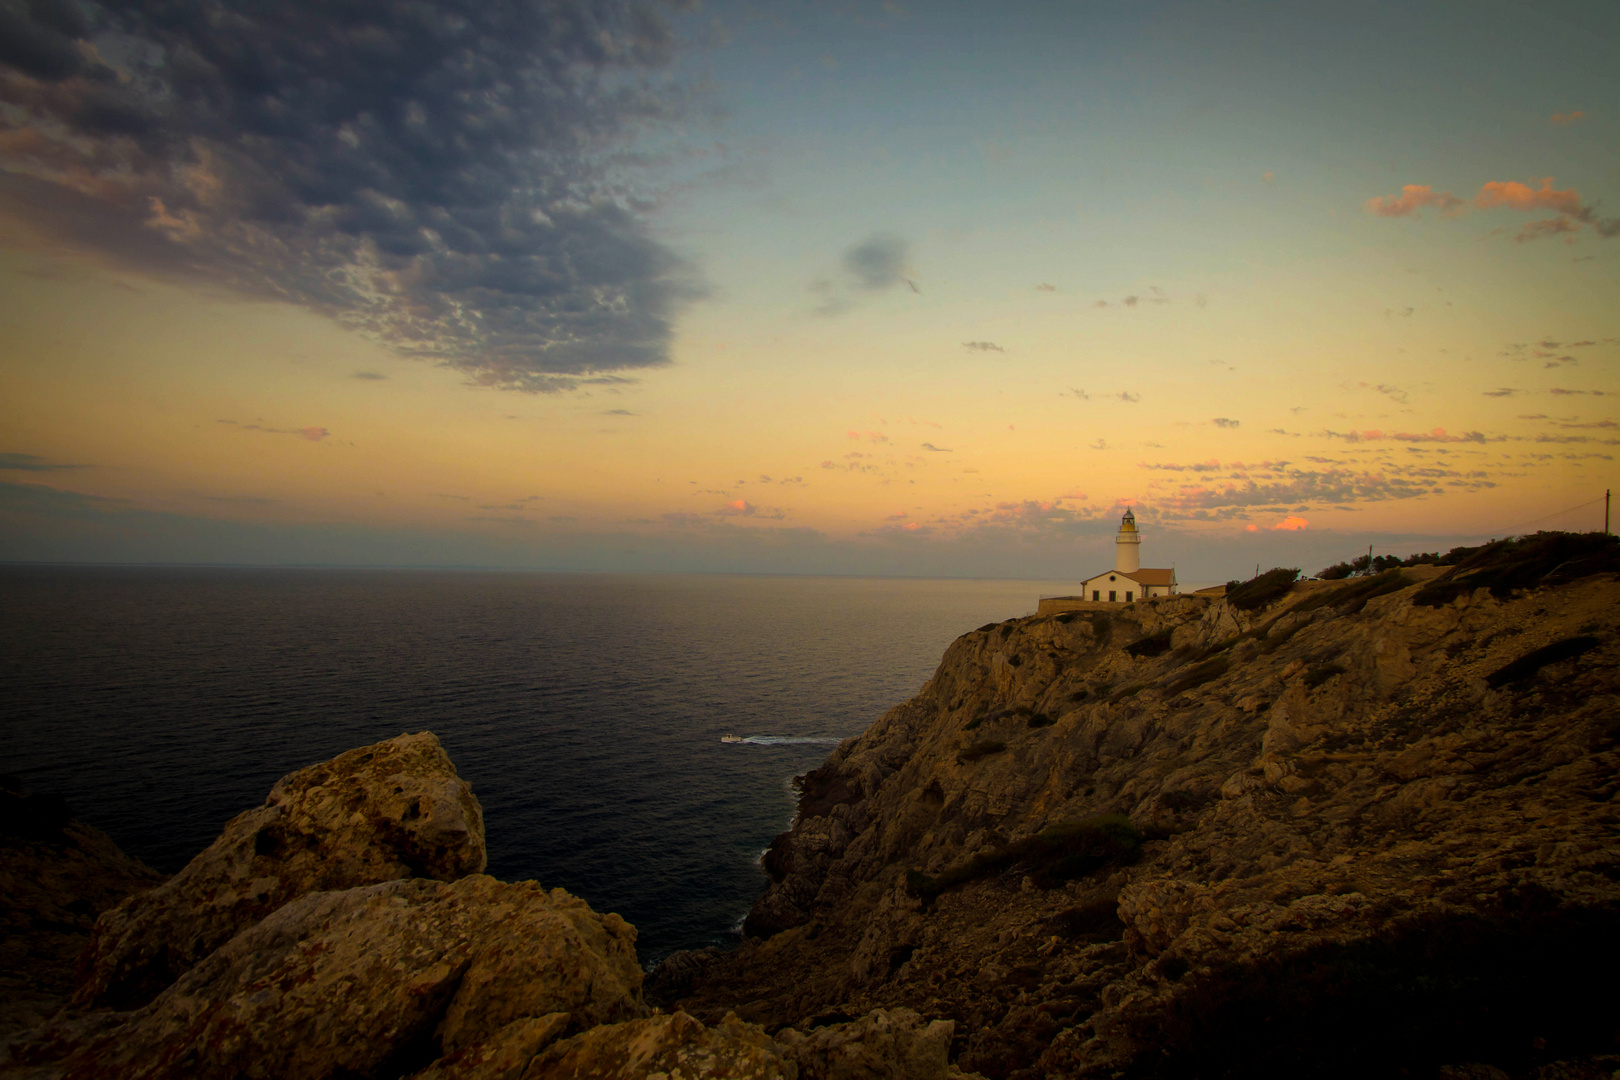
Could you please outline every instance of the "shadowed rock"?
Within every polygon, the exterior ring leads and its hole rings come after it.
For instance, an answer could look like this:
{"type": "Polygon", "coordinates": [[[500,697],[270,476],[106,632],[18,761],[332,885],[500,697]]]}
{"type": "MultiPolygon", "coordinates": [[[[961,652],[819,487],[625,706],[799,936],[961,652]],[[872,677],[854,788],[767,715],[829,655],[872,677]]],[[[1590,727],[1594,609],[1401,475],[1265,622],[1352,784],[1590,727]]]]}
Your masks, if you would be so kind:
{"type": "Polygon", "coordinates": [[[501,1075],[473,1070],[503,1057],[512,1062],[562,1032],[644,1015],[632,928],[616,915],[600,915],[561,889],[548,892],[532,882],[510,884],[477,874],[450,884],[418,878],[303,896],[231,939],[117,1028],[73,1053],[65,1063],[67,1080],[114,1076],[136,1080],[174,1076],[279,1080],[406,1075],[451,1054],[468,1068],[442,1075],[501,1075]]]}
{"type": "Polygon", "coordinates": [[[232,818],[221,836],[168,882],[101,915],[83,960],[75,1005],[131,1009],[144,1004],[234,935],[304,894],[417,877],[451,881],[483,870],[486,863],[482,809],[432,733],[418,733],[359,748],[288,775],[273,787],[264,805],[232,818]]]}

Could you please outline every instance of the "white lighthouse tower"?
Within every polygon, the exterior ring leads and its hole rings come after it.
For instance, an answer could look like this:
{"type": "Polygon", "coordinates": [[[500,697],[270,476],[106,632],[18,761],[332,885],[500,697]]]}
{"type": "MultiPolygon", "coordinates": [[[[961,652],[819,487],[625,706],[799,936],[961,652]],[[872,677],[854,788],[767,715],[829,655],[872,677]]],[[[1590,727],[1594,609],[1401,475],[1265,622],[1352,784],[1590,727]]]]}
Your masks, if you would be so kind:
{"type": "Polygon", "coordinates": [[[1083,580],[1077,596],[1042,599],[1040,613],[1047,613],[1071,609],[1063,606],[1078,601],[1097,603],[1132,603],[1176,594],[1178,588],[1174,568],[1142,568],[1140,564],[1142,535],[1138,530],[1133,510],[1127,509],[1122,517],[1116,537],[1116,567],[1083,580]]]}
{"type": "Polygon", "coordinates": [[[1127,507],[1116,536],[1116,571],[1126,574],[1136,574],[1140,569],[1140,546],[1142,537],[1137,528],[1133,512],[1127,507]]]}

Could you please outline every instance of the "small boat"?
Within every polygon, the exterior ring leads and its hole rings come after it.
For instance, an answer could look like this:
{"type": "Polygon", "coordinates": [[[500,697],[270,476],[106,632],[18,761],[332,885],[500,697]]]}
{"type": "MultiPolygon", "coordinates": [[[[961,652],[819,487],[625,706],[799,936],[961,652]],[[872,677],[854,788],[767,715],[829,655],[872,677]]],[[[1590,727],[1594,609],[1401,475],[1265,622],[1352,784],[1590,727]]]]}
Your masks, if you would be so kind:
{"type": "Polygon", "coordinates": [[[720,741],[723,743],[740,743],[744,741],[743,737],[733,734],[727,734],[722,736],[720,741]]]}

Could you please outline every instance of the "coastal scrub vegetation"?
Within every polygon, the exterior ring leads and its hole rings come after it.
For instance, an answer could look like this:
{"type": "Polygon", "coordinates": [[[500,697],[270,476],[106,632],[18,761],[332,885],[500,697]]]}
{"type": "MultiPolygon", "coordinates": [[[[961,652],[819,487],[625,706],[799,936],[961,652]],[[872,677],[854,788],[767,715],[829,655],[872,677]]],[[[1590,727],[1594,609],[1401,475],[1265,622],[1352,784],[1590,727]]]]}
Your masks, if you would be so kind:
{"type": "Polygon", "coordinates": [[[1494,689],[1531,677],[1543,667],[1553,663],[1578,657],[1599,645],[1599,638],[1587,635],[1582,635],[1561,640],[1535,650],[1491,673],[1486,679],[1487,686],[1494,689]]]}
{"type": "Polygon", "coordinates": [[[1050,888],[1076,878],[1083,877],[1109,865],[1121,865],[1135,860],[1146,837],[1124,815],[1113,814],[1056,822],[1034,834],[975,856],[933,877],[915,869],[907,872],[907,892],[927,903],[949,888],[993,875],[1014,876],[1028,875],[1039,888],[1050,888]]]}
{"type": "Polygon", "coordinates": [[[1230,605],[1240,610],[1253,610],[1275,601],[1288,593],[1299,576],[1299,568],[1274,568],[1244,582],[1232,581],[1227,582],[1225,598],[1230,605]]]}
{"type": "Polygon", "coordinates": [[[1457,556],[1452,573],[1429,583],[1413,598],[1414,605],[1441,606],[1477,588],[1488,588],[1493,596],[1504,599],[1519,589],[1564,583],[1590,574],[1620,572],[1620,538],[1600,532],[1583,533],[1543,532],[1520,538],[1496,541],[1474,548],[1456,548],[1447,557],[1457,556]]]}
{"type": "Polygon", "coordinates": [[[1331,589],[1326,589],[1308,596],[1292,609],[1293,614],[1301,614],[1330,606],[1342,609],[1341,614],[1352,614],[1361,610],[1371,600],[1406,587],[1411,584],[1410,580],[1398,570],[1388,570],[1376,576],[1365,578],[1331,589]]]}

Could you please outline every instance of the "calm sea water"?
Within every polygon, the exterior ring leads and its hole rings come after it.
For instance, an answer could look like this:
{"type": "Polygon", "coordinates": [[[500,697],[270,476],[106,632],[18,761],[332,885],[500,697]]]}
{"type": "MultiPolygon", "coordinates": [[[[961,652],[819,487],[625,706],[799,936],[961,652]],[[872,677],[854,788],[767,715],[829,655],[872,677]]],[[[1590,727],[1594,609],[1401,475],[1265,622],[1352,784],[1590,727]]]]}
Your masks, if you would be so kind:
{"type": "Polygon", "coordinates": [[[757,856],[793,815],[789,780],[923,685],[951,639],[986,622],[1030,613],[1039,594],[1064,591],[1051,582],[678,575],[640,576],[476,572],[0,566],[0,772],[18,775],[27,790],[57,792],[129,852],[170,873],[213,840],[228,818],[261,802],[275,780],[294,769],[406,731],[435,731],[485,807],[491,874],[567,888],[603,911],[617,911],[640,928],[640,958],[649,965],[673,950],[725,942],[765,884],[757,856]],[[721,744],[727,732],[749,737],[744,744],[721,744]]]}

